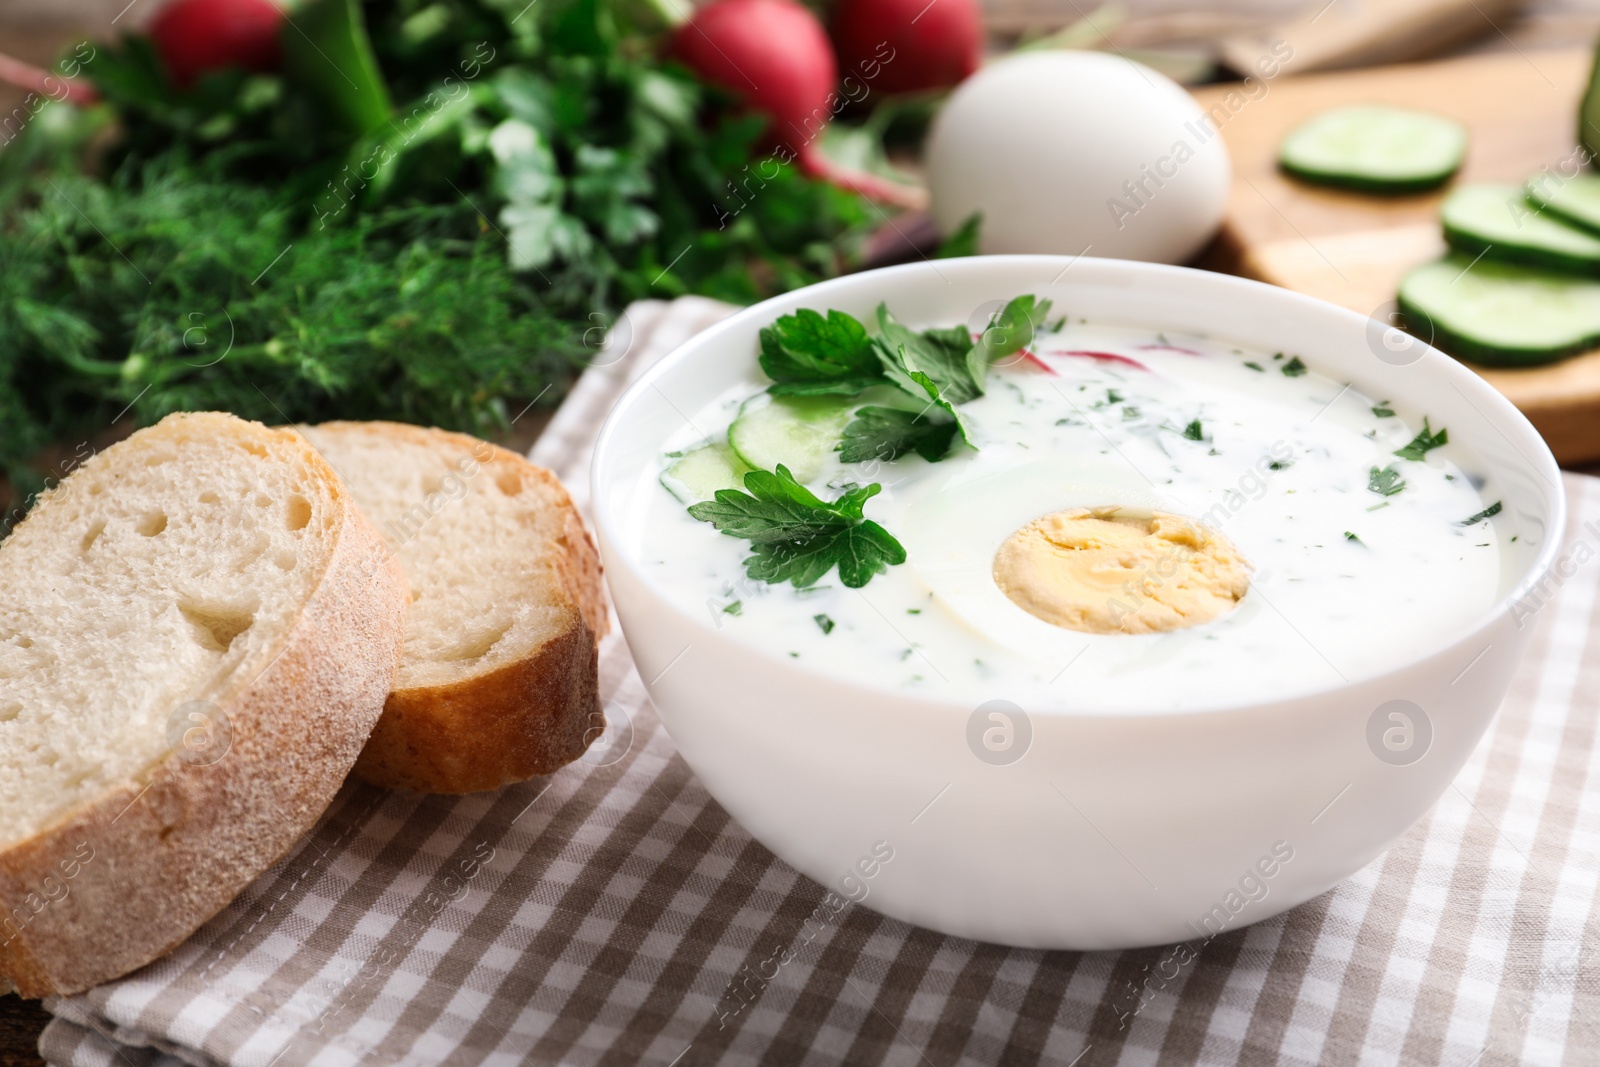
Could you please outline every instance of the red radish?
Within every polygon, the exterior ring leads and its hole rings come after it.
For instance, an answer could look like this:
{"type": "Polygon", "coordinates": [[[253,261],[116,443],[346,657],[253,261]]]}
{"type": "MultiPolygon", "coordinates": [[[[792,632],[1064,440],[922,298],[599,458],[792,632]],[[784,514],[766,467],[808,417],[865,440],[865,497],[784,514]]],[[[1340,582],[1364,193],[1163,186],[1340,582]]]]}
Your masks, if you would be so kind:
{"type": "Polygon", "coordinates": [[[202,74],[233,67],[262,72],[275,70],[280,62],[279,32],[284,18],[283,10],[271,0],[173,0],[159,11],[147,29],[173,82],[179,88],[189,88],[202,74]]]}
{"type": "Polygon", "coordinates": [[[867,174],[837,167],[823,155],[817,143],[824,127],[847,101],[835,91],[838,75],[830,42],[820,22],[808,9],[792,0],[716,0],[695,12],[673,35],[669,52],[705,82],[729,92],[747,109],[768,116],[765,143],[780,159],[796,162],[804,173],[885,202],[903,205],[922,202],[921,191],[867,174]]]}
{"type": "Polygon", "coordinates": [[[1143,371],[1148,371],[1148,367],[1136,360],[1118,354],[1089,350],[1069,350],[1058,354],[1070,357],[1085,358],[1131,366],[1143,371]]]}
{"type": "Polygon", "coordinates": [[[90,105],[101,99],[98,93],[91,85],[73,78],[65,77],[20,61],[8,55],[0,54],[0,82],[11,86],[54,99],[78,105],[90,105]]]}
{"type": "Polygon", "coordinates": [[[979,67],[983,46],[982,19],[977,0],[838,0],[830,28],[843,75],[861,80],[871,92],[904,93],[943,89],[957,85],[979,67]]]}

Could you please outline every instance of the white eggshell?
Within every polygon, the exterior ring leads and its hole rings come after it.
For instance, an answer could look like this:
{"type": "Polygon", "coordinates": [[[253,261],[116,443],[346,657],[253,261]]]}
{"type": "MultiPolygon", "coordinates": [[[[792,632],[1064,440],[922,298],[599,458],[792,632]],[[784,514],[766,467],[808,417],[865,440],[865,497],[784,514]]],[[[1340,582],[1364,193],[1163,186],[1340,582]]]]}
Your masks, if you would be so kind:
{"type": "Polygon", "coordinates": [[[1044,51],[1014,55],[987,66],[958,87],[936,118],[927,144],[926,163],[935,220],[949,234],[974,212],[981,212],[980,249],[982,253],[1052,253],[1182,263],[1199,251],[1222,223],[1232,168],[1216,124],[1180,86],[1154,70],[1115,55],[1081,51],[1044,51]]]}

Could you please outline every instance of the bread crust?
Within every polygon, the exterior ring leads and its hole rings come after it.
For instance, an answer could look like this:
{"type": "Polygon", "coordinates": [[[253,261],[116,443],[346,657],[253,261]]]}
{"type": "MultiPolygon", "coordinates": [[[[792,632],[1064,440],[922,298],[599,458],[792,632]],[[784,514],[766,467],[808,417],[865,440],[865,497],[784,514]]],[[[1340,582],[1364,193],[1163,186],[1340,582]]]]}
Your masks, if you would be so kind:
{"type": "Polygon", "coordinates": [[[506,449],[463,434],[396,423],[333,422],[318,430],[374,433],[435,448],[469,452],[482,464],[540,484],[562,514],[561,532],[543,560],[571,613],[564,633],[519,660],[448,684],[399,688],[390,694],[381,718],[355,767],[356,775],[375,785],[432,793],[459,794],[489,790],[552,772],[577,759],[604,730],[598,683],[598,643],[609,627],[600,560],[593,542],[567,492],[551,472],[506,449]]]}
{"type": "Polygon", "coordinates": [[[399,663],[407,590],[400,570],[330,467],[295,434],[256,428],[289,439],[327,483],[339,512],[337,537],[322,578],[264,670],[216,698],[231,731],[231,745],[218,761],[202,766],[175,751],[144,776],[66,814],[44,830],[0,851],[0,972],[25,998],[71,994],[131,972],[175,948],[295,846],[331,803],[377,719],[399,663]]]}

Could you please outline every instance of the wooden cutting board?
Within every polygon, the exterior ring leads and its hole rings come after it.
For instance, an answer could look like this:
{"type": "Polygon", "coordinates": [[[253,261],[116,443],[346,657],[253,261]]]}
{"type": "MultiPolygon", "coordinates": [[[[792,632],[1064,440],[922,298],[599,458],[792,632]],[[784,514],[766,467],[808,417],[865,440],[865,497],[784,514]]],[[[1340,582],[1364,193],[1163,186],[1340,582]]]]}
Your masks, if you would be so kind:
{"type": "MultiPolygon", "coordinates": [[[[1543,168],[1574,158],[1577,105],[1588,77],[1592,54],[1588,50],[1494,54],[1429,63],[1297,77],[1286,75],[1263,84],[1253,100],[1227,85],[1198,90],[1195,97],[1217,117],[1236,172],[1223,232],[1202,265],[1282,285],[1382,319],[1389,312],[1402,274],[1444,252],[1436,214],[1444,192],[1383,199],[1319,188],[1285,177],[1275,166],[1279,142],[1295,125],[1325,109],[1352,104],[1383,103],[1428,109],[1461,120],[1471,132],[1467,157],[1457,181],[1520,182],[1543,168]]],[[[1476,369],[1530,417],[1560,461],[1568,465],[1600,460],[1600,349],[1544,367],[1518,370],[1476,369]]]]}

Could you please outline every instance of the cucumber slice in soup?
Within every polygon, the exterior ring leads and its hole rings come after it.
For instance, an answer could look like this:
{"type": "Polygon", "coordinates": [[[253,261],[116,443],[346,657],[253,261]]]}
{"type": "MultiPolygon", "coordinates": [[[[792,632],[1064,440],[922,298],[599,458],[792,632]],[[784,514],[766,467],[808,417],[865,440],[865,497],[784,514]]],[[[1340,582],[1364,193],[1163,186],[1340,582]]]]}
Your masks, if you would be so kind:
{"type": "Polygon", "coordinates": [[[1413,269],[1401,282],[1398,302],[1414,333],[1431,339],[1435,345],[1460,358],[1491,366],[1522,366],[1542,364],[1595,346],[1600,340],[1600,282],[1564,273],[1534,270],[1456,255],[1413,269]]]}
{"type": "Polygon", "coordinates": [[[712,499],[719,489],[743,489],[743,477],[750,469],[727,444],[715,443],[698,447],[685,453],[667,468],[661,475],[661,484],[683,503],[690,504],[712,499]]]}
{"type": "Polygon", "coordinates": [[[1451,193],[1441,205],[1441,219],[1446,239],[1453,249],[1468,255],[1543,268],[1600,275],[1600,237],[1569,225],[1529,204],[1520,186],[1485,183],[1464,186],[1451,193]]]}
{"type": "Polygon", "coordinates": [[[858,399],[833,397],[777,397],[761,394],[746,401],[728,431],[729,442],[739,459],[752,468],[771,471],[783,463],[801,483],[816,481],[832,459],[844,429],[861,403],[858,399]]]}
{"type": "Polygon", "coordinates": [[[1447,181],[1461,165],[1467,141],[1466,129],[1456,122],[1431,113],[1383,106],[1355,106],[1324,111],[1293,130],[1280,145],[1279,164],[1287,172],[1306,181],[1369,192],[1401,194],[1431,189],[1447,181]]]}
{"type": "Polygon", "coordinates": [[[1541,175],[1529,180],[1524,187],[1526,198],[1533,204],[1569,223],[1591,232],[1600,233],[1600,177],[1581,175],[1567,180],[1553,175],[1541,175]]]}

